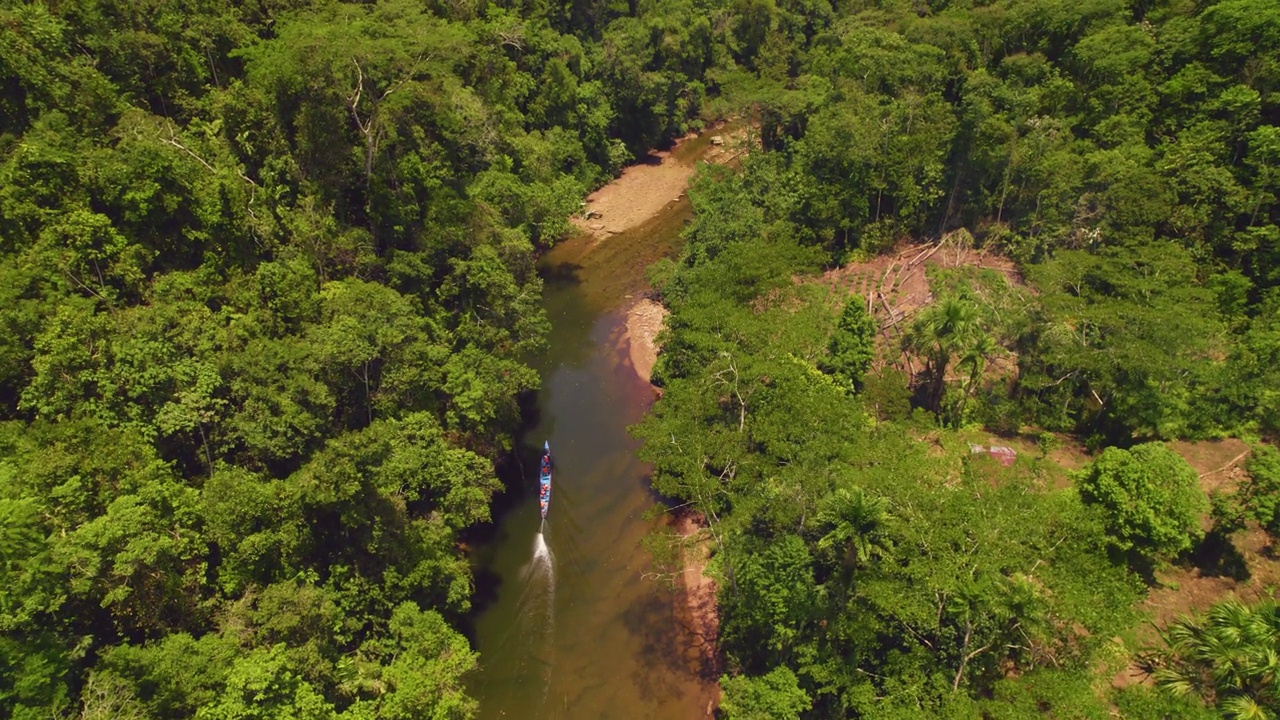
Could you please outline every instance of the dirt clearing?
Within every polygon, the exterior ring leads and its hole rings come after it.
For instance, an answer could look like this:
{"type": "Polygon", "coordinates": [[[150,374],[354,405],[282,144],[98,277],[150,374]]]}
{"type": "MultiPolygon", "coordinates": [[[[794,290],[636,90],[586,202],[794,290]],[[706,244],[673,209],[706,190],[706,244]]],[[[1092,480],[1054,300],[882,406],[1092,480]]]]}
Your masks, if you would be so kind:
{"type": "MultiPolygon", "coordinates": [[[[972,237],[964,230],[947,234],[935,242],[900,244],[893,253],[878,256],[865,262],[850,263],[825,273],[814,281],[828,289],[833,306],[843,306],[852,295],[863,298],[880,331],[877,341],[877,366],[891,364],[913,376],[919,369],[919,360],[902,351],[904,337],[916,313],[935,299],[926,273],[929,267],[949,268],[972,267],[993,270],[1003,275],[1011,285],[1022,286],[1022,279],[1014,263],[1009,259],[984,249],[974,248],[972,237]]],[[[994,371],[1002,367],[994,361],[987,370],[994,371]]]]}

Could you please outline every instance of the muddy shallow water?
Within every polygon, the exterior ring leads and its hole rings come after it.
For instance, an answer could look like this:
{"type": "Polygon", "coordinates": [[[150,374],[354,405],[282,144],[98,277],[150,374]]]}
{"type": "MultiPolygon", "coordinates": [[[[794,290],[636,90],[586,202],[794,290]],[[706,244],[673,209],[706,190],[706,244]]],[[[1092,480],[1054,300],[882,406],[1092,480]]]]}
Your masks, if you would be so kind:
{"type": "Polygon", "coordinates": [[[670,202],[659,215],[643,225],[598,242],[590,237],[578,237],[557,247],[540,262],[546,283],[543,302],[551,322],[550,349],[538,367],[544,382],[537,398],[539,422],[525,434],[526,456],[536,458],[544,440],[550,441],[555,461],[552,505],[543,529],[534,492],[536,465],[528,465],[528,492],[500,518],[495,539],[475,554],[478,572],[496,583],[495,595],[474,617],[474,634],[482,665],[470,684],[484,718],[704,718],[715,684],[698,660],[697,641],[684,630],[679,601],[667,587],[641,576],[650,559],[639,543],[654,524],[643,516],[657,501],[648,488],[648,467],[634,459],[637,443],[625,432],[651,405],[654,391],[631,369],[624,332],[626,307],[645,290],[644,268],[658,258],[676,252],[680,227],[689,215],[688,201],[670,202]]]}

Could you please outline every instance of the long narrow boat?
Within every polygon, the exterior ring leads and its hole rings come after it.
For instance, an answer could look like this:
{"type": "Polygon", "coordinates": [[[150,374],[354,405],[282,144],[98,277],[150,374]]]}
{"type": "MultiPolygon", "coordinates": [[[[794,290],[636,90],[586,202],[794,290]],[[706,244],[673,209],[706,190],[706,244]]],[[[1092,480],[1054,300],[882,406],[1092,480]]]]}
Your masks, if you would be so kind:
{"type": "Polygon", "coordinates": [[[541,516],[545,520],[548,511],[551,497],[551,455],[549,445],[549,440],[544,443],[544,454],[542,458],[540,467],[539,492],[539,500],[541,516]]]}

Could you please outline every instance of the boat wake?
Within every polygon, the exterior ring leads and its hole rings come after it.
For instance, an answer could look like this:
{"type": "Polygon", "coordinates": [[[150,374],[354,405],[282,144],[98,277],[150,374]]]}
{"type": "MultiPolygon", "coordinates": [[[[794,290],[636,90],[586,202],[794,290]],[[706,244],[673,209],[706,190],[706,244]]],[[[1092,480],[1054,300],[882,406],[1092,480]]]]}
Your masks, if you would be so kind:
{"type": "Polygon", "coordinates": [[[548,601],[547,606],[548,613],[550,609],[549,602],[554,597],[555,583],[554,558],[550,549],[546,543],[544,534],[540,532],[534,537],[533,553],[531,561],[522,570],[522,577],[526,585],[525,595],[529,595],[531,590],[537,595],[543,595],[548,601]]]}
{"type": "Polygon", "coordinates": [[[519,647],[515,649],[527,660],[521,663],[525,677],[541,685],[543,702],[550,686],[555,622],[554,610],[556,585],[555,559],[543,533],[539,531],[534,538],[531,561],[520,571],[523,584],[516,623],[512,629],[519,647]]]}

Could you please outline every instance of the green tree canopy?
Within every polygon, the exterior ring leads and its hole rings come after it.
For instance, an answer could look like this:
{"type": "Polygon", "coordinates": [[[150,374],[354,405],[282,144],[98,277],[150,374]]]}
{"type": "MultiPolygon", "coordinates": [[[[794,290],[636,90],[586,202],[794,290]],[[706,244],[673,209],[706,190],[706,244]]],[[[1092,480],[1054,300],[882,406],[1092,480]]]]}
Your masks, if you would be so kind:
{"type": "Polygon", "coordinates": [[[1146,443],[1130,449],[1108,448],[1077,477],[1079,492],[1085,503],[1098,507],[1112,542],[1120,549],[1151,560],[1169,560],[1189,550],[1201,536],[1200,519],[1208,510],[1207,500],[1195,472],[1186,461],[1162,443],[1146,443]]]}
{"type": "Polygon", "coordinates": [[[757,677],[741,676],[727,677],[722,680],[724,695],[720,707],[728,720],[799,720],[812,704],[810,698],[798,685],[796,675],[783,665],[762,676],[757,677]]]}

